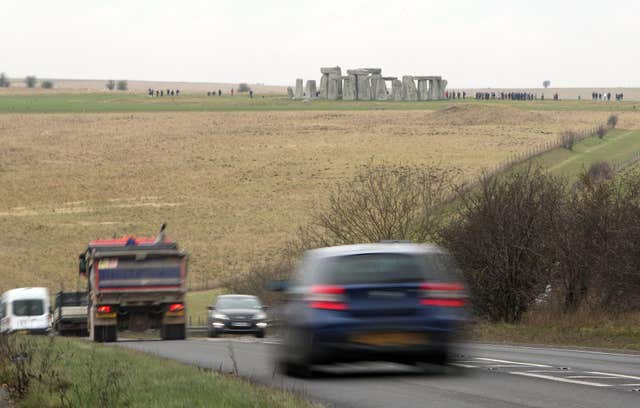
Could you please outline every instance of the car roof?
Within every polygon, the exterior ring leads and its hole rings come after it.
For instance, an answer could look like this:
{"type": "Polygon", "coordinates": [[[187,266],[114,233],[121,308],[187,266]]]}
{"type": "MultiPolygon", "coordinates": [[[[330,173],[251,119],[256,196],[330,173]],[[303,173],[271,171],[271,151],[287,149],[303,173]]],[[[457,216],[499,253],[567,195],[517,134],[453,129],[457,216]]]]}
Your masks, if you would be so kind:
{"type": "Polygon", "coordinates": [[[418,255],[432,253],[446,253],[446,250],[436,245],[428,244],[419,244],[400,242],[393,242],[389,243],[375,243],[361,244],[345,245],[321,248],[310,250],[306,252],[307,255],[316,258],[324,258],[341,256],[385,253],[418,255]]]}

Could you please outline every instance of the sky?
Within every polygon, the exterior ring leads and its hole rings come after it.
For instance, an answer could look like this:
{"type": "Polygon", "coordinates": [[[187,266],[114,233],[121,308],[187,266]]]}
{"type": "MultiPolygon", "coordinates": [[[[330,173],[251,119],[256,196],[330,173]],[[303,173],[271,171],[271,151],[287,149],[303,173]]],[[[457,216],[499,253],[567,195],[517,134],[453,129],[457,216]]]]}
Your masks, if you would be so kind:
{"type": "Polygon", "coordinates": [[[341,66],[343,70],[360,67],[380,67],[385,76],[420,75],[441,75],[449,81],[449,88],[476,87],[540,87],[545,79],[557,87],[640,86],[640,1],[636,0],[414,0],[179,0],[4,0],[1,7],[0,38],[0,71],[13,78],[35,75],[42,78],[117,79],[165,81],[252,83],[293,85],[296,78],[319,79],[321,66],[341,66]]]}

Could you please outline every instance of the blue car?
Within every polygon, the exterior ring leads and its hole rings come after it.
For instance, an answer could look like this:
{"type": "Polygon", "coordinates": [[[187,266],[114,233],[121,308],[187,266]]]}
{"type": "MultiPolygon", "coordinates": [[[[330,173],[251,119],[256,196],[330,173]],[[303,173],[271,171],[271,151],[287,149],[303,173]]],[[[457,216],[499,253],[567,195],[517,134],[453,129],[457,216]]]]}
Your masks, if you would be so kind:
{"type": "Polygon", "coordinates": [[[379,243],[322,248],[306,252],[293,278],[285,284],[286,300],[282,310],[284,333],[282,346],[277,358],[278,367],[289,375],[311,375],[313,365],[360,361],[388,361],[416,365],[423,363],[446,364],[454,340],[467,319],[467,295],[455,262],[445,250],[437,246],[402,243],[379,243]]]}

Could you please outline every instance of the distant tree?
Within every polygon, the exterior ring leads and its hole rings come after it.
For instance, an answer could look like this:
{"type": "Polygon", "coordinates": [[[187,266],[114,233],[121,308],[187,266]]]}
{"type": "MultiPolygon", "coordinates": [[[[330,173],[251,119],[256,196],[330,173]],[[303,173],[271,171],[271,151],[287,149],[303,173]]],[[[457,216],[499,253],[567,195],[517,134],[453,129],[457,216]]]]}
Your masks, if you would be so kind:
{"type": "Polygon", "coordinates": [[[544,88],[548,88],[551,84],[551,81],[547,80],[543,81],[543,86],[544,88]]]}
{"type": "Polygon", "coordinates": [[[54,88],[54,84],[53,82],[49,80],[46,80],[41,83],[41,87],[45,89],[52,89],[54,88]]]}
{"type": "Polygon", "coordinates": [[[117,82],[117,90],[122,91],[127,91],[128,89],[128,81],[124,80],[121,80],[117,82]]]}
{"type": "Polygon", "coordinates": [[[37,82],[37,80],[36,76],[27,76],[25,79],[25,83],[28,88],[34,88],[37,82]]]}
{"type": "Polygon", "coordinates": [[[116,85],[114,80],[108,80],[105,86],[109,90],[114,90],[116,85]]]}
{"type": "Polygon", "coordinates": [[[0,88],[5,87],[3,88],[8,88],[10,85],[10,83],[8,79],[5,74],[6,73],[0,73],[0,88]]]}
{"type": "Polygon", "coordinates": [[[240,83],[237,88],[237,92],[239,93],[248,92],[250,91],[250,88],[248,84],[246,83],[240,83]]]}

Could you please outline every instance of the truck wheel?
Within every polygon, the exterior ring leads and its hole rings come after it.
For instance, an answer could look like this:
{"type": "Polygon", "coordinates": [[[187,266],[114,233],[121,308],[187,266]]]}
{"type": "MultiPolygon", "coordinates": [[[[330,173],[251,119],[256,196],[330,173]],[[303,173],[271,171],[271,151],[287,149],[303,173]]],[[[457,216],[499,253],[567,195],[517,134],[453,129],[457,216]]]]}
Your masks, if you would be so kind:
{"type": "Polygon", "coordinates": [[[117,340],[117,327],[118,326],[115,325],[111,326],[105,326],[106,330],[106,338],[105,342],[116,342],[117,340]]]}

